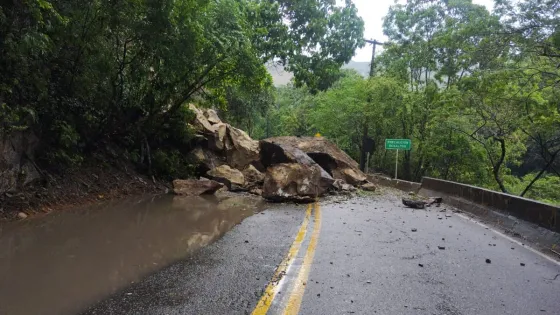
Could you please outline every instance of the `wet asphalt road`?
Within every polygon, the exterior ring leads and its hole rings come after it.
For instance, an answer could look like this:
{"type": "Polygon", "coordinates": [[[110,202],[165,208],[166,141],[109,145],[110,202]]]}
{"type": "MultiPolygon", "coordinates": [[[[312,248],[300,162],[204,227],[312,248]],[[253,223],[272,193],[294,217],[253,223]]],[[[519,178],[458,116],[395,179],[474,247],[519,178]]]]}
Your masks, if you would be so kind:
{"type": "Polygon", "coordinates": [[[267,284],[292,245],[306,214],[304,205],[277,205],[246,219],[218,241],[184,260],[154,274],[90,308],[83,314],[251,314],[262,296],[274,296],[271,304],[256,310],[273,314],[412,314],[560,314],[560,265],[489,229],[443,206],[426,210],[412,210],[401,206],[399,193],[391,189],[384,192],[340,201],[321,200],[313,211],[299,250],[290,262],[278,283],[267,284]]]}

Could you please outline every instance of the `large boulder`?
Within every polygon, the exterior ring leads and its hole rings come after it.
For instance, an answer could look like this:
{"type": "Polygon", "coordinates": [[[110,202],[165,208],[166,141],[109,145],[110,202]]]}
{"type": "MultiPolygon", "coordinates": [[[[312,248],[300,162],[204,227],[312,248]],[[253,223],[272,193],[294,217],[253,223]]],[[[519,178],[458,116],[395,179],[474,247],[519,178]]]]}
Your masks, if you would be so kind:
{"type": "Polygon", "coordinates": [[[331,175],[327,172],[318,164],[301,150],[291,145],[287,144],[278,143],[269,139],[260,141],[261,155],[261,163],[266,168],[268,174],[268,167],[283,163],[294,163],[299,164],[306,168],[315,169],[319,172],[319,180],[317,183],[321,188],[321,194],[331,187],[334,181],[331,175]]]}
{"type": "Polygon", "coordinates": [[[222,122],[218,115],[216,111],[212,109],[208,109],[204,114],[205,118],[212,124],[215,124],[222,123],[222,122]]]}
{"type": "Polygon", "coordinates": [[[225,164],[225,159],[216,154],[214,151],[207,149],[202,146],[196,146],[189,154],[189,158],[197,167],[197,171],[199,175],[206,174],[208,171],[225,164]]]}
{"type": "Polygon", "coordinates": [[[242,173],[243,173],[245,180],[245,187],[248,189],[257,188],[261,186],[263,184],[265,175],[258,170],[252,165],[249,165],[248,167],[244,169],[242,173]]]}
{"type": "Polygon", "coordinates": [[[222,165],[211,170],[206,173],[211,178],[227,186],[229,190],[235,191],[242,190],[245,184],[244,176],[241,171],[230,167],[229,165],[222,165]]]}
{"type": "Polygon", "coordinates": [[[220,155],[224,156],[229,165],[237,169],[245,169],[249,164],[259,165],[260,156],[259,153],[259,143],[251,138],[248,134],[241,130],[221,121],[216,112],[211,109],[200,109],[192,104],[188,106],[195,114],[193,125],[198,135],[204,139],[203,146],[204,146],[220,155]]]}
{"type": "Polygon", "coordinates": [[[317,197],[322,195],[327,190],[322,183],[321,168],[317,165],[308,165],[293,163],[281,163],[268,167],[265,178],[262,192],[262,196],[267,199],[273,201],[312,201],[317,197]]]}
{"type": "Polygon", "coordinates": [[[195,118],[193,122],[193,126],[197,133],[203,137],[207,142],[206,146],[213,151],[223,151],[225,147],[226,138],[229,125],[222,122],[221,121],[214,110],[204,110],[198,108],[191,103],[188,108],[195,113],[195,118]]]}
{"type": "Polygon", "coordinates": [[[297,148],[304,152],[324,169],[335,179],[340,179],[351,185],[358,186],[367,183],[367,177],[359,168],[359,164],[355,161],[343,151],[338,148],[335,144],[322,137],[276,137],[264,140],[265,142],[292,146],[297,148]]]}
{"type": "Polygon", "coordinates": [[[237,169],[244,169],[249,165],[259,161],[260,155],[259,142],[254,140],[246,133],[244,131],[228,125],[227,131],[228,137],[225,143],[226,157],[228,164],[237,169]]]}
{"type": "Polygon", "coordinates": [[[223,187],[223,184],[215,181],[204,179],[206,180],[198,180],[191,179],[187,180],[174,180],[173,183],[174,193],[178,195],[191,196],[196,196],[206,194],[213,194],[219,189],[223,187]]]}

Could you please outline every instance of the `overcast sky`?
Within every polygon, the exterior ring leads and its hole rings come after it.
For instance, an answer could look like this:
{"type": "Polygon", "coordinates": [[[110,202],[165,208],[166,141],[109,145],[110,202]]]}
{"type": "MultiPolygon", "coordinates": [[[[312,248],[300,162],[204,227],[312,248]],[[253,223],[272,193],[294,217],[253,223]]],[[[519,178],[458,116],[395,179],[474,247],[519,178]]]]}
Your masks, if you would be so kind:
{"type": "MultiPolygon", "coordinates": [[[[375,39],[381,41],[387,40],[382,31],[383,18],[387,13],[390,6],[394,4],[394,0],[353,0],[359,11],[359,15],[365,20],[365,37],[369,39],[375,39]]],[[[372,50],[370,45],[368,45],[357,51],[353,59],[355,61],[370,61],[372,50]]],[[[490,10],[493,8],[493,0],[473,0],[473,3],[485,5],[490,10]]]]}

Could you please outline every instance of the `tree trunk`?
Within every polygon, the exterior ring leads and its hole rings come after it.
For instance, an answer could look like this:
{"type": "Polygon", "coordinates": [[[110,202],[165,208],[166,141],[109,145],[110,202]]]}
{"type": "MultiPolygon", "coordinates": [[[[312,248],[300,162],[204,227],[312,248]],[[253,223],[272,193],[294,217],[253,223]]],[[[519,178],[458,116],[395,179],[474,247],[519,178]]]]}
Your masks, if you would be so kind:
{"type": "Polygon", "coordinates": [[[520,195],[522,197],[529,191],[535,182],[539,179],[550,166],[554,161],[557,155],[560,151],[560,149],[553,154],[548,162],[528,185],[523,191],[520,195]]]}
{"type": "Polygon", "coordinates": [[[497,162],[493,167],[493,173],[494,177],[500,188],[502,192],[507,193],[509,193],[508,192],[503,183],[503,181],[500,175],[500,169],[505,159],[506,152],[505,143],[505,139],[495,138],[500,144],[501,149],[501,153],[500,158],[497,162]]]}
{"type": "Polygon", "coordinates": [[[368,136],[368,126],[367,122],[364,124],[362,138],[361,144],[362,143],[360,151],[360,170],[363,171],[365,170],[366,159],[367,155],[366,148],[366,143],[368,136]]]}

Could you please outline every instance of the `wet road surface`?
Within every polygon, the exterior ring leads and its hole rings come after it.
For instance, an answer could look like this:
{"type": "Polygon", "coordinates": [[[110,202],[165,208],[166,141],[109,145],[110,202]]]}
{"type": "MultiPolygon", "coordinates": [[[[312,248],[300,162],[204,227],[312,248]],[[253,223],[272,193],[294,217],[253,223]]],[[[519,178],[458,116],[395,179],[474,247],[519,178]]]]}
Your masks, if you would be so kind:
{"type": "Polygon", "coordinates": [[[417,210],[405,208],[400,203],[400,193],[392,190],[340,201],[324,200],[312,205],[275,205],[260,214],[249,217],[216,242],[202,249],[184,260],[151,275],[86,310],[84,314],[415,314],[560,314],[560,265],[554,260],[529,249],[516,240],[508,238],[446,207],[417,210]]]}
{"type": "Polygon", "coordinates": [[[0,226],[0,314],[355,314],[560,314],[560,265],[554,260],[529,249],[520,243],[474,221],[444,205],[423,210],[404,208],[400,201],[402,193],[394,190],[382,189],[377,193],[350,198],[326,199],[310,205],[270,204],[261,213],[257,204],[240,196],[218,199],[193,199],[168,196],[113,204],[0,226]]]}
{"type": "Polygon", "coordinates": [[[50,315],[75,314],[113,293],[117,292],[170,264],[183,259],[191,253],[215,241],[244,219],[260,209],[260,200],[245,198],[241,196],[177,197],[171,195],[138,197],[55,213],[18,222],[0,224],[0,315],[50,315]]]}

